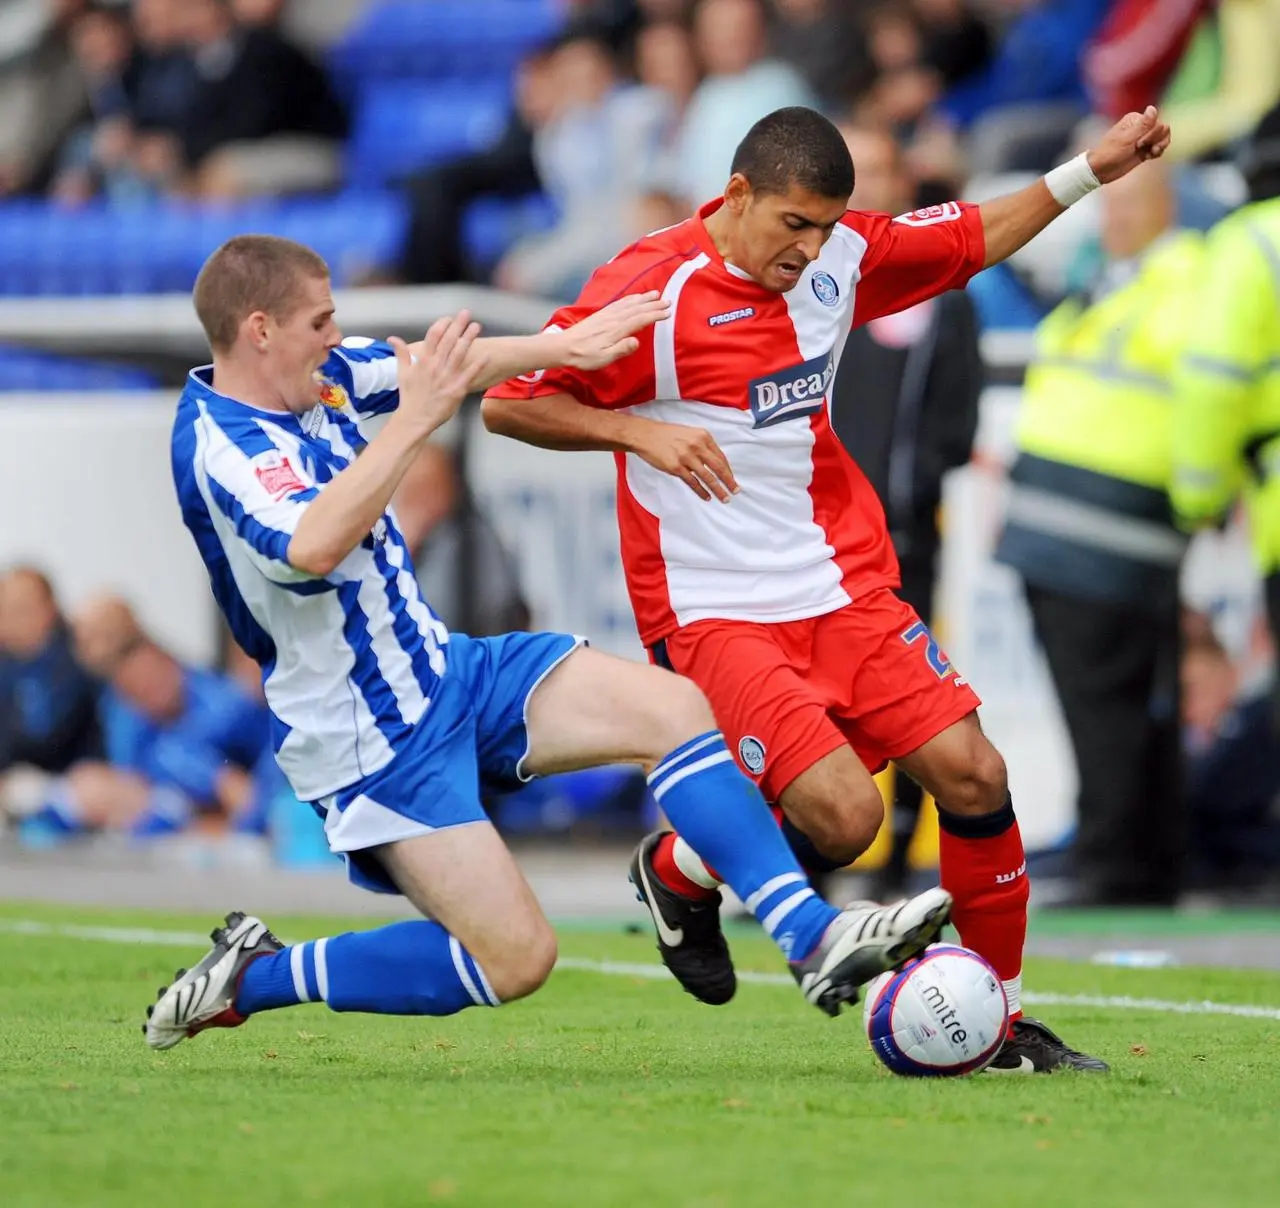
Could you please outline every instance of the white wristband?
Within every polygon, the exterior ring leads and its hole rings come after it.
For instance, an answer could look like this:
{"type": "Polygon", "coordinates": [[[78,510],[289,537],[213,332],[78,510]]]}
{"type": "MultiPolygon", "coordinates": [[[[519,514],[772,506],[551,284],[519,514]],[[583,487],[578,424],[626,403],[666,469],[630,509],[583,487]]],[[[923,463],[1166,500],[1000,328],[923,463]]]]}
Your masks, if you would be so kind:
{"type": "Polygon", "coordinates": [[[1044,177],[1045,184],[1057,202],[1065,208],[1068,208],[1099,187],[1100,183],[1090,168],[1086,153],[1081,153],[1070,161],[1052,169],[1044,177]]]}

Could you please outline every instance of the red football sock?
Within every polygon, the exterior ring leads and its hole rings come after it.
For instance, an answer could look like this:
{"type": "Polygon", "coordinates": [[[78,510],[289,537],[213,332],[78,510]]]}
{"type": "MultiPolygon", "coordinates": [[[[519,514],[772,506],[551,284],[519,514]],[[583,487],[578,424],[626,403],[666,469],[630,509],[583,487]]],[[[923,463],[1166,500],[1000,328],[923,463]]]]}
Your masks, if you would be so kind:
{"type": "MultiPolygon", "coordinates": [[[[676,862],[674,851],[677,836],[673,831],[662,836],[654,851],[653,867],[660,881],[669,889],[685,897],[697,900],[708,900],[714,898],[719,890],[715,887],[708,887],[692,880],[684,873],[676,862]]],[[[719,877],[708,867],[703,865],[709,875],[719,881],[719,877]]]]}
{"type": "Polygon", "coordinates": [[[1030,890],[1023,844],[1011,801],[995,813],[978,816],[957,815],[939,808],[941,885],[954,896],[952,919],[963,945],[983,956],[995,969],[1002,982],[1009,1002],[1011,1021],[1021,1017],[1021,969],[1027,926],[1027,909],[1030,890]]]}

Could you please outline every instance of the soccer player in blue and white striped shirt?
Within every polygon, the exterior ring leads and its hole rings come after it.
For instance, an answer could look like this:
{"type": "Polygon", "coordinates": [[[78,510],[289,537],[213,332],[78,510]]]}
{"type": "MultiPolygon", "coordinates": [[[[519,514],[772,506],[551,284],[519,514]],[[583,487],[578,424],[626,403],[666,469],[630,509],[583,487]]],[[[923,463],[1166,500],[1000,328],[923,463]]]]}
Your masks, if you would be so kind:
{"type": "Polygon", "coordinates": [[[521,632],[484,640],[448,633],[421,596],[389,500],[425,440],[458,409],[465,395],[507,378],[561,365],[598,369],[636,351],[638,334],[668,313],[656,293],[622,298],[581,324],[528,337],[481,340],[466,314],[437,322],[418,345],[343,340],[335,321],[327,267],[311,249],[275,237],[239,236],[217,250],[202,269],[193,300],[213,350],[213,365],[192,370],[172,430],[173,473],[183,515],[209,571],[213,590],[239,644],[261,664],[278,762],[300,798],[314,803],[332,850],[345,857],[351,879],[369,889],[404,894],[426,918],[284,948],[258,919],[235,912],[214,933],[213,949],[160,996],[143,1030],[152,1048],[167,1048],[209,1026],[236,1026],[254,1012],[319,1000],[340,1011],[441,1015],[520,998],[543,984],[555,961],[555,935],[480,803],[480,784],[511,787],[533,776],[607,763],[645,765],[655,795],[686,839],[752,909],[785,954],[808,1000],[833,1015],[856,997],[858,985],[923,949],[946,920],[951,898],[939,889],[892,908],[834,910],[811,890],[756,789],[736,768],[699,689],[671,672],[592,651],[575,635],[521,632]],[[376,435],[369,421],[388,416],[376,435]]]}

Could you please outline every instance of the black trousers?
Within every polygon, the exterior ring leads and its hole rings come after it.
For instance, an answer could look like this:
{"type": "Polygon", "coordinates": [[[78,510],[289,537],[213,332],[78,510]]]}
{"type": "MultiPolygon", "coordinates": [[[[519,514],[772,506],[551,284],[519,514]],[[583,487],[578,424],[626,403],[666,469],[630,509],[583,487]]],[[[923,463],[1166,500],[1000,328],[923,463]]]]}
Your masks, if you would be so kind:
{"type": "Polygon", "coordinates": [[[463,246],[462,226],[467,207],[480,196],[495,195],[512,198],[537,191],[540,183],[532,157],[532,135],[515,122],[493,148],[455,160],[426,171],[408,183],[412,213],[401,265],[402,276],[411,283],[428,284],[470,280],[474,273],[463,246]]]}
{"type": "Polygon", "coordinates": [[[1075,870],[1083,889],[1111,901],[1156,904],[1172,901],[1181,887],[1186,863],[1189,826],[1182,781],[1179,684],[1180,636],[1178,602],[1173,593],[1158,614],[1084,599],[1026,585],[1027,599],[1062,707],[1078,766],[1079,784],[1075,870]]]}
{"type": "MultiPolygon", "coordinates": [[[[1280,572],[1273,572],[1264,579],[1265,601],[1271,638],[1276,650],[1280,652],[1280,572]]],[[[1276,733],[1280,736],[1280,668],[1272,678],[1272,723],[1276,733]]]]}
{"type": "MultiPolygon", "coordinates": [[[[906,890],[908,871],[908,852],[918,824],[924,796],[921,786],[897,768],[894,777],[894,793],[890,819],[891,844],[876,892],[879,897],[886,899],[906,890]]],[[[897,594],[914,609],[926,625],[931,625],[940,543],[936,529],[931,527],[913,534],[907,550],[899,555],[901,586],[897,594]]]]}

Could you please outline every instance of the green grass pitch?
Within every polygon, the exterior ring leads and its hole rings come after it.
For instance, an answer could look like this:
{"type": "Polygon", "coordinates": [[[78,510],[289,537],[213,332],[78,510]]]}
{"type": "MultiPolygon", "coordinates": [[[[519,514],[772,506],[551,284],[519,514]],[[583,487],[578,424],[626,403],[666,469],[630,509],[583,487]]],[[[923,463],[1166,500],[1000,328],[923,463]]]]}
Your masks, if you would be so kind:
{"type": "MultiPolygon", "coordinates": [[[[318,1005],[264,1014],[238,1031],[207,1033],[165,1055],[147,1050],[138,1025],[156,989],[203,951],[198,945],[71,938],[75,926],[206,933],[215,917],[0,906],[0,1204],[7,1208],[272,1205],[424,1206],[635,1206],[639,1208],[777,1208],[908,1203],[947,1206],[1276,1205],[1280,1195],[1280,1020],[1103,1007],[1042,1007],[1038,1012],[1070,1041],[1111,1061],[1112,1075],[922,1081],[895,1079],[874,1062],[861,1031],[860,1008],[832,1022],[805,1005],[793,987],[747,983],[725,1009],[697,1005],[668,980],[564,969],[534,998],[497,1011],[470,1011],[446,1020],[339,1016],[318,1005]],[[20,920],[41,922],[46,933],[21,933],[20,920]]],[[[1139,970],[1039,961],[1026,969],[1029,991],[1280,1007],[1280,974],[1180,969],[1139,970]]],[[[649,936],[569,928],[561,954],[582,962],[657,963],[649,936]]],[[[731,937],[740,969],[778,972],[779,959],[759,936],[743,929],[731,937]]],[[[322,935],[353,925],[342,920],[268,919],[286,940],[322,935]]]]}

